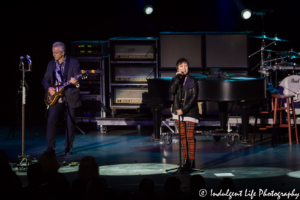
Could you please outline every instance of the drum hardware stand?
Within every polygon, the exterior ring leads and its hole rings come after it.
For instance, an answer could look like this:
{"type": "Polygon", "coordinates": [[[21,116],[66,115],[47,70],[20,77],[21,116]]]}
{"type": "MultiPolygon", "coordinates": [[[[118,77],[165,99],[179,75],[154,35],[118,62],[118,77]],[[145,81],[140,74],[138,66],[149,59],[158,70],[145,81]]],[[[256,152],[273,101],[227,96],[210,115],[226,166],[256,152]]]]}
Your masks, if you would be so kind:
{"type": "MultiPolygon", "coordinates": [[[[23,166],[29,167],[27,166],[32,163],[32,160],[30,156],[25,154],[25,113],[26,95],[26,88],[25,86],[27,85],[25,81],[25,73],[27,72],[31,72],[32,70],[32,64],[30,56],[27,55],[26,57],[28,61],[28,69],[25,69],[23,61],[24,57],[22,55],[20,58],[19,70],[22,71],[22,80],[21,84],[22,90],[17,92],[22,93],[22,155],[17,157],[21,160],[20,164],[21,168],[23,166]]],[[[35,160],[35,158],[32,159],[35,160]]],[[[24,171],[24,169],[21,170],[24,171]]]]}
{"type": "MultiPolygon", "coordinates": [[[[267,58],[269,61],[269,66],[272,66],[271,55],[271,54],[269,51],[268,54],[267,58]]],[[[273,79],[272,74],[270,74],[269,79],[269,87],[273,87],[272,88],[274,87],[272,83],[272,77],[273,79]]]]}
{"type": "MultiPolygon", "coordinates": [[[[260,52],[261,54],[260,72],[262,77],[265,76],[269,76],[269,73],[264,70],[263,69],[265,64],[264,57],[264,49],[265,49],[271,45],[272,45],[272,44],[277,45],[275,40],[276,36],[275,34],[274,40],[269,44],[267,45],[265,45],[265,42],[263,38],[262,41],[261,46],[260,50],[259,50],[255,52],[249,56],[248,56],[249,58],[256,54],[260,52]]],[[[258,66],[253,67],[255,68],[258,66]]]]}
{"type": "Polygon", "coordinates": [[[288,58],[291,56],[288,56],[284,57],[276,58],[271,60],[265,61],[265,63],[275,61],[275,66],[271,66],[271,65],[259,71],[260,72],[262,72],[262,74],[267,73],[264,71],[267,71],[269,69],[274,71],[275,73],[275,83],[274,88],[277,88],[278,85],[277,80],[278,77],[276,76],[278,75],[277,72],[277,61],[280,60],[285,60],[283,59],[288,58]]]}

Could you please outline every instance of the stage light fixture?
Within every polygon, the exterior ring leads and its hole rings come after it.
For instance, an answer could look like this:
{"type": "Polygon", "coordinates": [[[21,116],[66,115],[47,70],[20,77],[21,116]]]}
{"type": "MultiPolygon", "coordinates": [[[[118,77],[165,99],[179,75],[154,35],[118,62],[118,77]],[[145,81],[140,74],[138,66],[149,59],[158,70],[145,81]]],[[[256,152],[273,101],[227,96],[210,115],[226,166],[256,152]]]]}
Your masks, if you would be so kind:
{"type": "Polygon", "coordinates": [[[243,19],[249,19],[251,16],[251,11],[248,9],[246,9],[242,11],[241,15],[243,19]]]}
{"type": "Polygon", "coordinates": [[[144,12],[147,16],[148,15],[152,14],[153,10],[153,7],[149,5],[148,5],[144,7],[144,12]]]}

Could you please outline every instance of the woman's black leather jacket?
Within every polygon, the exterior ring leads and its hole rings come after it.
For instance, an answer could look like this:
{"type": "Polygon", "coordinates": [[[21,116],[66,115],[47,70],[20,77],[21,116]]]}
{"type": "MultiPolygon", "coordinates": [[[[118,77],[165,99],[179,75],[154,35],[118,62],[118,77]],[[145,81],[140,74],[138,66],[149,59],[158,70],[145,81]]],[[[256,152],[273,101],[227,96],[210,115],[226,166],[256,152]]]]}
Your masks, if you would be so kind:
{"type": "Polygon", "coordinates": [[[181,109],[183,113],[183,116],[190,117],[197,119],[199,118],[199,111],[197,103],[198,93],[198,87],[197,80],[189,75],[187,75],[187,78],[185,84],[183,85],[180,80],[180,78],[177,74],[172,80],[171,85],[169,92],[174,98],[173,102],[172,113],[177,114],[176,110],[181,109]],[[185,92],[183,97],[182,106],[180,106],[181,97],[181,93],[184,86],[185,92]]]}

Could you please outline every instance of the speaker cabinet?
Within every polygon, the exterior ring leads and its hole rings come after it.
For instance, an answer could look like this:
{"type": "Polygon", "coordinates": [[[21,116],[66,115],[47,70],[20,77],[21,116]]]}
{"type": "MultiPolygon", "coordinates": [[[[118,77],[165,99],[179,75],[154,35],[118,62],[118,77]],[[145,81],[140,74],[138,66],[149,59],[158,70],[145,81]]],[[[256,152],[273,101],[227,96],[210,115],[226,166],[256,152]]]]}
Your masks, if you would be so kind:
{"type": "Polygon", "coordinates": [[[202,61],[202,34],[192,33],[188,34],[176,33],[160,33],[160,68],[176,68],[176,61],[180,58],[186,58],[189,62],[189,68],[203,68],[202,61]]]}
{"type": "Polygon", "coordinates": [[[248,68],[248,50],[247,52],[248,45],[247,34],[209,34],[205,36],[206,48],[206,68],[212,68],[216,67],[221,68],[248,68]]]}

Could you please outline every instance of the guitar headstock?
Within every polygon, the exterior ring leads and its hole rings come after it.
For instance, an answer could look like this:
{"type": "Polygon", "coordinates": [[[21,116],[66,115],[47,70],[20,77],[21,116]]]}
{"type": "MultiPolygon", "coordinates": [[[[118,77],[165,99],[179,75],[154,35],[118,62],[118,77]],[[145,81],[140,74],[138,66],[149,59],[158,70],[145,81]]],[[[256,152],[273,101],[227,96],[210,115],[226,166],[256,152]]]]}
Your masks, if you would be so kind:
{"type": "Polygon", "coordinates": [[[81,77],[82,79],[86,79],[88,76],[87,70],[82,70],[82,74],[81,77]]]}

